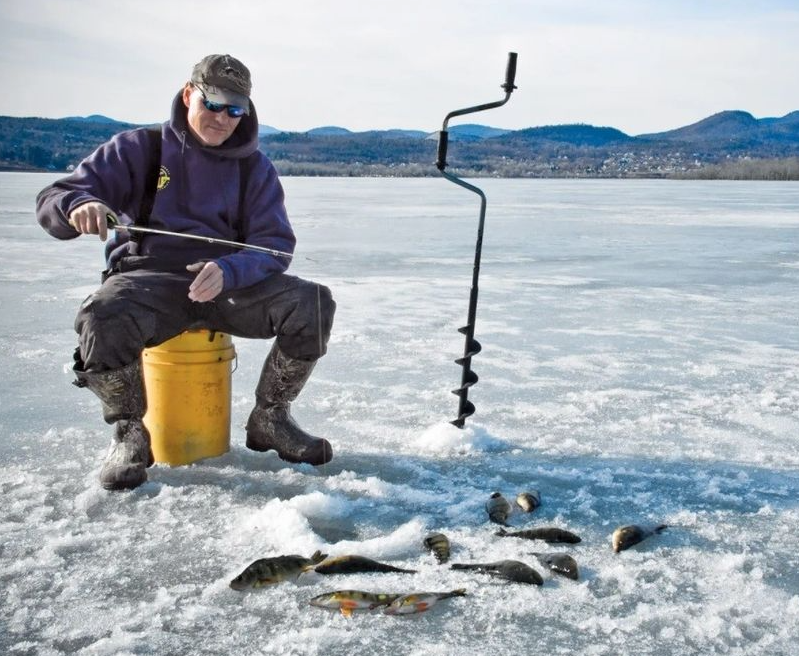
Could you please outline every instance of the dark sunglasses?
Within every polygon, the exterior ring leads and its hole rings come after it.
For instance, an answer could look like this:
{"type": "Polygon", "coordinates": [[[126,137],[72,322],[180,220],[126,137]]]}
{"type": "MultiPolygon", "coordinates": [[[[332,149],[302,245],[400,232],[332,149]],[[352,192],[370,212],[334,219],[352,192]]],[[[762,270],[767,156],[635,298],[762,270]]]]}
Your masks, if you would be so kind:
{"type": "Polygon", "coordinates": [[[196,87],[200,92],[203,99],[202,101],[205,108],[214,113],[219,113],[226,109],[229,117],[234,118],[241,118],[246,112],[245,108],[239,106],[223,104],[209,101],[202,89],[196,87]]]}

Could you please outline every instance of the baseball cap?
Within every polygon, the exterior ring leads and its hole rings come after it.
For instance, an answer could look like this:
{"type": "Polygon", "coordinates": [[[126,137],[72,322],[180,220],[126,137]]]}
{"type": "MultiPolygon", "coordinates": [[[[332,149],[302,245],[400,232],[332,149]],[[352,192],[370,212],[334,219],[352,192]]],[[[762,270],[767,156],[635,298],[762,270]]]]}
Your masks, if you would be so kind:
{"type": "Polygon", "coordinates": [[[227,54],[213,54],[205,57],[194,66],[191,77],[191,82],[202,89],[208,100],[218,103],[243,107],[248,115],[250,108],[249,96],[252,88],[250,73],[246,66],[237,59],[227,54]]]}

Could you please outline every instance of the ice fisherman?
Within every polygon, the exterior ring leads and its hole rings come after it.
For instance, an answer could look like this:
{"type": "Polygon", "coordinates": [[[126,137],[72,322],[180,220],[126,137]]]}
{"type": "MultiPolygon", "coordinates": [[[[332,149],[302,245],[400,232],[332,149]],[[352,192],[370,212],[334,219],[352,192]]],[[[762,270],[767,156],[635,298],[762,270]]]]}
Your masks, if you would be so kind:
{"type": "Polygon", "coordinates": [[[290,406],[310,376],[317,361],[326,351],[336,305],[328,287],[285,274],[290,258],[184,238],[147,233],[141,238],[128,238],[128,232],[109,230],[108,219],[175,232],[241,242],[291,254],[296,240],[284,204],[284,193],[273,163],[258,150],[258,117],[251,99],[251,73],[243,63],[230,55],[212,54],[195,65],[189,79],[173,100],[170,120],[154,130],[140,127],[115,135],[81,163],[73,172],[42,190],[37,197],[37,221],[53,238],[70,239],[86,234],[112,237],[106,245],[107,267],[102,285],[82,303],[74,324],[80,340],[74,356],[75,385],[88,388],[100,399],[105,422],[114,424],[113,442],[100,471],[100,484],[108,490],[131,489],[144,483],[153,460],[148,430],[143,423],[146,401],[140,356],[143,348],[154,346],[188,329],[207,328],[246,338],[276,339],[265,361],[255,392],[256,402],[246,425],[246,446],[257,451],[275,450],[282,460],[320,465],[332,459],[331,443],[302,431],[290,414],[290,406]]]}

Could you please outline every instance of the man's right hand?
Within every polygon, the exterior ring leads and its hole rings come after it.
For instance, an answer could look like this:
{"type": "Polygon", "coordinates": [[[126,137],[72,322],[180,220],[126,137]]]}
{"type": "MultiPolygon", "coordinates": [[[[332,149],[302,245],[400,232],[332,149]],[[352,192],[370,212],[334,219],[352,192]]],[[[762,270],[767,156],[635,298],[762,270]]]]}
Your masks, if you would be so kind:
{"type": "Polygon", "coordinates": [[[102,241],[106,240],[108,232],[108,215],[115,217],[115,213],[104,204],[98,201],[92,201],[81,205],[72,210],[69,215],[68,222],[78,233],[85,234],[98,234],[102,241]]]}

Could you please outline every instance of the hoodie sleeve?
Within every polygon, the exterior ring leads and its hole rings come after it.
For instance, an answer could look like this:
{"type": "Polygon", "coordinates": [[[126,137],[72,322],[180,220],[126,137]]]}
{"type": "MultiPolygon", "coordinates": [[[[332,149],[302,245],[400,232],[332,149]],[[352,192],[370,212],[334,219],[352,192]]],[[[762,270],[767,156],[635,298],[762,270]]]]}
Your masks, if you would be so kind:
{"type": "MultiPolygon", "coordinates": [[[[296,240],[293,230],[289,222],[284,202],[284,192],[273,164],[262,153],[257,152],[250,173],[244,199],[245,206],[243,212],[247,227],[244,239],[246,243],[293,254],[296,240]]],[[[224,291],[244,288],[262,281],[274,273],[286,271],[291,259],[251,250],[241,250],[233,254],[225,256],[216,260],[224,272],[224,291]]]]}
{"type": "Polygon", "coordinates": [[[137,129],[117,134],[82,161],[72,174],[58,180],[41,191],[36,198],[36,213],[39,224],[51,235],[59,239],[71,239],[80,235],[68,223],[69,213],[78,206],[93,201],[100,201],[118,213],[136,214],[144,189],[148,157],[148,147],[146,129],[137,129]]]}

